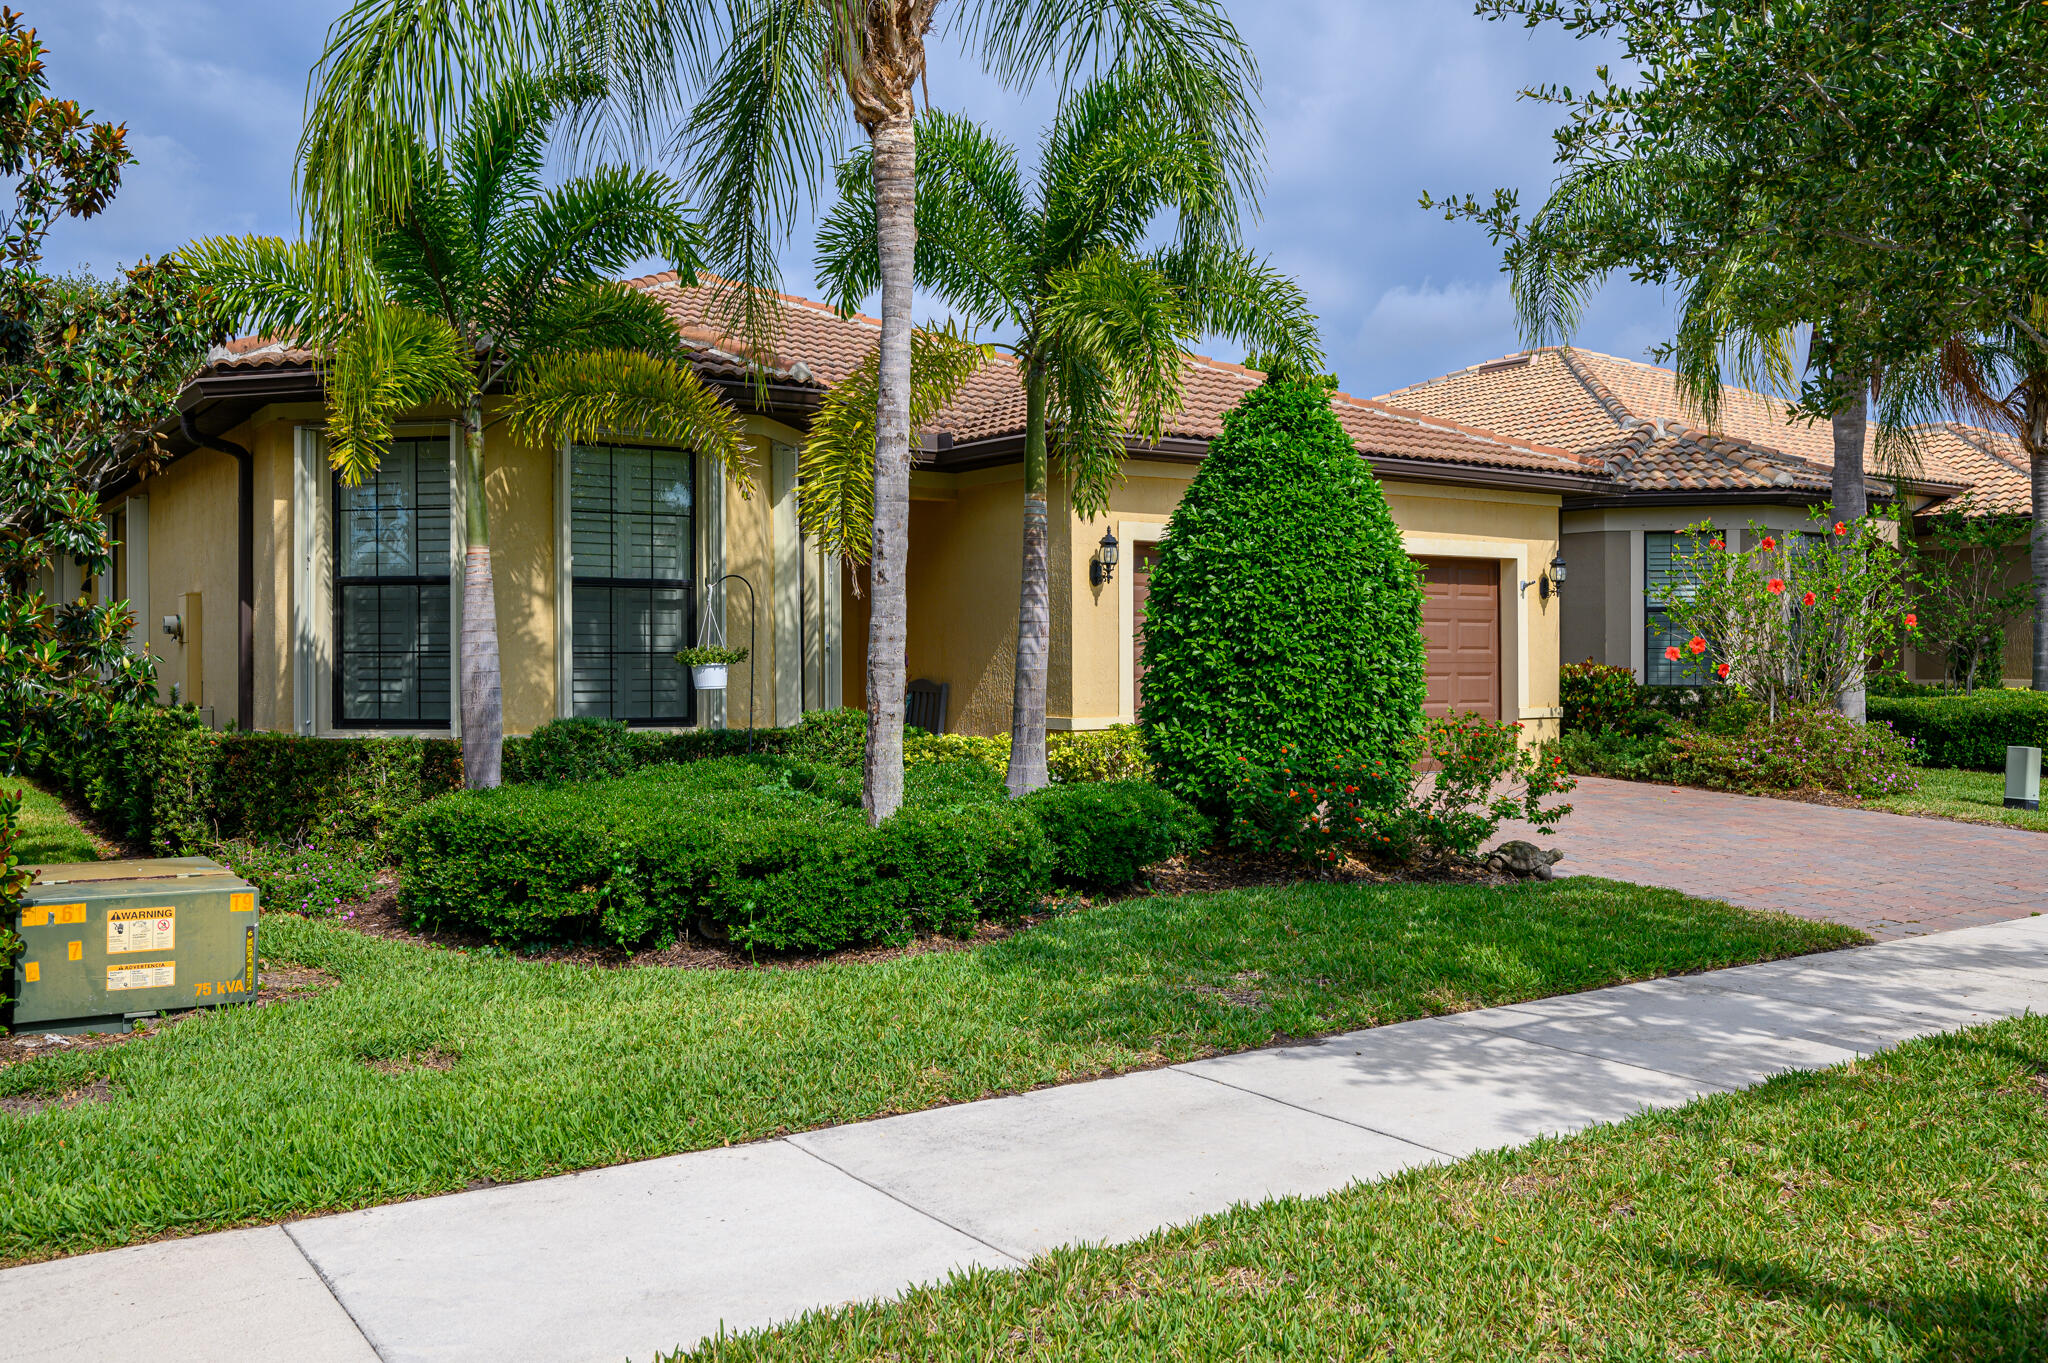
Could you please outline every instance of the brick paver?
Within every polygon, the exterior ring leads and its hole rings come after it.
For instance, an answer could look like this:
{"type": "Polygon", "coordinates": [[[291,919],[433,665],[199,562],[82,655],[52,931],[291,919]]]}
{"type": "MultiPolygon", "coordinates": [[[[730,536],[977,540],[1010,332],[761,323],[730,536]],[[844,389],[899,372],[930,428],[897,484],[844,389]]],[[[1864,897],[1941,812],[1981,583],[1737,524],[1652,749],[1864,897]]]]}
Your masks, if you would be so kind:
{"type": "Polygon", "coordinates": [[[1679,889],[1687,893],[1854,926],[1886,939],[2004,921],[2048,911],[2048,833],[1596,778],[1581,778],[1570,800],[1574,808],[1552,841],[1566,853],[1558,874],[1588,874],[1679,889]]]}

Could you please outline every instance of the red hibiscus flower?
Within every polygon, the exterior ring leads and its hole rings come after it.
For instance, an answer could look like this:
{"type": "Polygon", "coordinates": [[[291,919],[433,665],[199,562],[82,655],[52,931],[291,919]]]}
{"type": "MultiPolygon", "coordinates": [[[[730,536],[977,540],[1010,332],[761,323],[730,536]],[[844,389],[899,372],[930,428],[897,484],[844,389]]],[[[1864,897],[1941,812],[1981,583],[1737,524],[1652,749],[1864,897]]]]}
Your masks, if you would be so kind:
{"type": "Polygon", "coordinates": [[[1811,591],[1807,591],[1802,598],[1802,605],[1810,607],[1816,604],[1817,598],[1815,593],[1811,591]]]}
{"type": "Polygon", "coordinates": [[[1689,642],[1688,648],[1695,655],[1704,653],[1707,648],[1707,643],[1703,637],[1695,636],[1689,642]]]}
{"type": "Polygon", "coordinates": [[[1904,622],[1909,627],[1917,627],[1917,615],[1913,613],[1907,613],[1904,618],[1904,622]]]}
{"type": "Polygon", "coordinates": [[[1761,542],[1761,548],[1766,551],[1773,551],[1776,547],[1776,540],[1772,537],[1766,536],[1761,542]]]}
{"type": "Polygon", "coordinates": [[[1725,548],[1725,541],[1721,539],[1717,538],[1710,542],[1710,548],[1716,550],[1721,550],[1725,548]]]}
{"type": "Polygon", "coordinates": [[[1767,589],[1774,594],[1780,594],[1784,591],[1785,585],[1782,578],[1772,577],[1767,583],[1767,589]]]}
{"type": "Polygon", "coordinates": [[[1730,664],[1724,661],[1717,665],[1715,670],[1718,678],[1725,680],[1731,671],[1730,664]]]}
{"type": "Polygon", "coordinates": [[[1681,651],[1676,645],[1665,648],[1665,657],[1671,661],[1678,661],[1681,657],[1681,651]]]}
{"type": "Polygon", "coordinates": [[[1841,521],[1836,521],[1833,527],[1833,533],[1838,536],[1842,536],[1846,534],[1846,524],[1841,521]]]}

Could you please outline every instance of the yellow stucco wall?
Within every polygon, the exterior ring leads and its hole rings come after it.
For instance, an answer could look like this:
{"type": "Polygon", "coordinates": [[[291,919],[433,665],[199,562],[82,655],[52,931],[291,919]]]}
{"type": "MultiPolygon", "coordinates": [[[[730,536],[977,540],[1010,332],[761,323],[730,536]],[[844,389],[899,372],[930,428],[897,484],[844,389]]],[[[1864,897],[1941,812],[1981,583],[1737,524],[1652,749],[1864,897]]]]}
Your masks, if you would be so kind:
{"type": "Polygon", "coordinates": [[[221,724],[235,716],[238,659],[235,516],[238,471],[232,455],[201,449],[163,469],[138,489],[148,494],[148,580],[151,620],[141,622],[158,663],[159,696],[167,701],[175,684],[180,700],[212,708],[221,724]],[[161,632],[161,617],[187,613],[190,594],[199,597],[199,620],[188,623],[183,643],[161,632]]]}

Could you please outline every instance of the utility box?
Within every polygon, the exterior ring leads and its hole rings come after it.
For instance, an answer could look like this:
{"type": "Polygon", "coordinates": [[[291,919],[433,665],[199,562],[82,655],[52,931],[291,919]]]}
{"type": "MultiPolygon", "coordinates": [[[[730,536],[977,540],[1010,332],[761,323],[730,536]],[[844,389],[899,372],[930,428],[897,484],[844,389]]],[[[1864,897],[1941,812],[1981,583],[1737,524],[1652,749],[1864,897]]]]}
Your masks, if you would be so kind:
{"type": "Polygon", "coordinates": [[[13,1027],[55,1033],[118,1030],[134,1019],[168,1011],[252,1001],[258,992],[256,888],[208,858],[192,857],[37,866],[22,900],[18,930],[25,946],[13,969],[13,1027]]]}

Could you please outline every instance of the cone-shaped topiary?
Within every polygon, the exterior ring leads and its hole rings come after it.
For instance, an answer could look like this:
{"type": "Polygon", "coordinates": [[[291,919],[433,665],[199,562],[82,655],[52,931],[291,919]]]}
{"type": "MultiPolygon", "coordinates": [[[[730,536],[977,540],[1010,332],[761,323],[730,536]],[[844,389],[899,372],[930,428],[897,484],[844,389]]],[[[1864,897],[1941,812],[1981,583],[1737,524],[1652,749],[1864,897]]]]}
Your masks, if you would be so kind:
{"type": "Polygon", "coordinates": [[[1150,581],[1145,627],[1142,717],[1161,783],[1210,812],[1219,812],[1240,759],[1312,775],[1379,761],[1405,774],[1404,745],[1420,728],[1425,691],[1420,582],[1378,483],[1329,407],[1327,388],[1320,383],[1268,380],[1231,411],[1172,519],[1150,581]]]}

